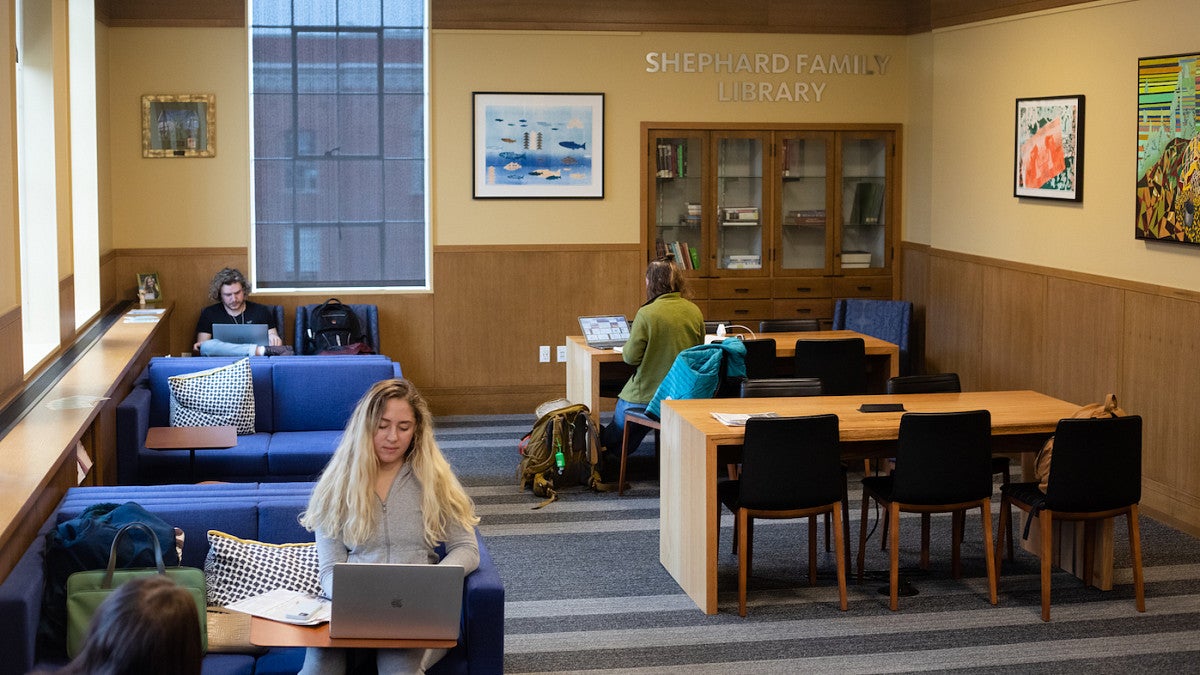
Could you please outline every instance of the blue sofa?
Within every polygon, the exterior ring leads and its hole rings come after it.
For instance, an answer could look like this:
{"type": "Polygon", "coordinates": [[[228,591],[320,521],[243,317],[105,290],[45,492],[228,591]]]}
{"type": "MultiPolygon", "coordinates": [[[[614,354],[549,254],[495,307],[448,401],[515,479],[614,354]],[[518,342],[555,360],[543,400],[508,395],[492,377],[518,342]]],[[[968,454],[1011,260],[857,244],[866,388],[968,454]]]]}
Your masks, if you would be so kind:
{"type": "Polygon", "coordinates": [[[400,365],[381,355],[351,356],[296,356],[250,357],[255,403],[255,434],[238,436],[236,448],[196,451],[192,474],[188,450],[154,450],[144,447],[148,428],[170,425],[170,396],[167,379],[171,376],[190,373],[233,363],[236,357],[153,358],[128,396],[118,406],[116,416],[117,475],[119,484],[153,484],[184,483],[208,480],[234,482],[273,482],[314,480],[327,462],[358,399],[376,381],[402,376],[400,365]]]}
{"type": "MultiPolygon", "coordinates": [[[[297,515],[306,506],[312,483],[241,483],[194,485],[86,487],[70,489],[51,518],[43,526],[35,540],[0,587],[0,675],[21,675],[35,668],[55,668],[66,660],[34,653],[42,600],[44,535],[52,527],[79,514],[86,507],[94,503],[135,501],[185,533],[182,564],[203,569],[208,547],[206,531],[213,528],[239,537],[274,543],[312,541],[313,536],[298,524],[297,515]]],[[[429,673],[501,673],[503,668],[504,589],[494,563],[480,538],[480,568],[466,577],[461,634],[458,644],[429,673]]],[[[265,675],[297,673],[303,661],[302,648],[272,648],[263,654],[209,653],[204,660],[204,675],[265,675]]]]}

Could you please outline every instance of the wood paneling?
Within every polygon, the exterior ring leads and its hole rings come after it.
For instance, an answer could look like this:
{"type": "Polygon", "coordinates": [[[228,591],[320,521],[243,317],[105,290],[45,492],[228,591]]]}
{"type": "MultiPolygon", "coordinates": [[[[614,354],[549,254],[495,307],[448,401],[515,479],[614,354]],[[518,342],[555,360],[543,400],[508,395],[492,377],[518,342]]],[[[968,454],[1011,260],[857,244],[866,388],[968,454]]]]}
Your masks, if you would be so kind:
{"type": "Polygon", "coordinates": [[[60,348],[66,349],[74,340],[76,335],[75,298],[74,279],[73,275],[69,275],[59,282],[58,302],[59,308],[60,348]]]}
{"type": "Polygon", "coordinates": [[[1063,7],[1084,3],[1091,0],[930,0],[930,13],[932,28],[940,28],[950,26],[1063,7]]]}
{"type": "Polygon", "coordinates": [[[1196,438],[1200,438],[1200,417],[1189,413],[1200,398],[1200,378],[1195,378],[1193,364],[1200,362],[1200,293],[906,245],[904,298],[914,302],[917,316],[924,314],[926,372],[958,371],[966,389],[1029,388],[1081,404],[1100,401],[1106,393],[1115,393],[1124,410],[1144,416],[1142,512],[1200,536],[1200,457],[1194,450],[1196,438]],[[922,287],[920,269],[928,268],[928,286],[922,287]]]}
{"type": "MultiPolygon", "coordinates": [[[[20,391],[24,384],[24,378],[22,352],[20,348],[0,350],[0,407],[8,404],[20,391]]],[[[22,317],[21,308],[17,306],[0,315],[0,344],[20,346],[23,342],[22,317]]]]}
{"type": "Polygon", "coordinates": [[[95,14],[97,19],[106,25],[114,27],[240,27],[245,25],[246,0],[95,0],[95,14]]]}

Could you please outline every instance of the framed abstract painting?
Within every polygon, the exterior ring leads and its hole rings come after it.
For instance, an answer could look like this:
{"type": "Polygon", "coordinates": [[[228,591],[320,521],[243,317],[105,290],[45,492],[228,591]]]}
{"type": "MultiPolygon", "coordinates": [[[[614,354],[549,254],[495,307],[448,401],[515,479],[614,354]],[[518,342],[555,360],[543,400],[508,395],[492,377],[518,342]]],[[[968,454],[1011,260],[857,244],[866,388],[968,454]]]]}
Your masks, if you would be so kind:
{"type": "Polygon", "coordinates": [[[1193,53],[1142,58],[1138,59],[1138,116],[1135,238],[1189,244],[1200,244],[1200,221],[1196,214],[1200,207],[1200,105],[1197,98],[1197,66],[1200,54],[1193,53]]]}
{"type": "Polygon", "coordinates": [[[1051,97],[1016,99],[1016,112],[1014,196],[1081,202],[1083,197],[1083,142],[1085,98],[1082,94],[1051,97]]]}
{"type": "Polygon", "coordinates": [[[473,198],[603,198],[604,174],[604,94],[514,93],[474,92],[473,97],[473,198]]]}

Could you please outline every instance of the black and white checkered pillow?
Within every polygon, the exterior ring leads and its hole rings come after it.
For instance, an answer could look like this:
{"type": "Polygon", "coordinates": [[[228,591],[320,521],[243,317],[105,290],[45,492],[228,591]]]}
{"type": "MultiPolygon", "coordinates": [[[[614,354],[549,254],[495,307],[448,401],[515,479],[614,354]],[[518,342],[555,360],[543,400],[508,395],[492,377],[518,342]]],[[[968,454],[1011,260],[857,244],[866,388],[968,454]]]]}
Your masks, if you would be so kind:
{"type": "Polygon", "coordinates": [[[239,435],[255,434],[255,403],[249,357],[226,366],[192,373],[168,377],[170,395],[170,425],[180,427],[215,426],[235,426],[239,435]]]}
{"type": "Polygon", "coordinates": [[[208,534],[209,548],[204,567],[207,590],[207,603],[211,606],[223,606],[279,588],[316,595],[321,591],[318,578],[318,558],[315,543],[273,544],[239,538],[216,530],[209,530],[208,534]]]}

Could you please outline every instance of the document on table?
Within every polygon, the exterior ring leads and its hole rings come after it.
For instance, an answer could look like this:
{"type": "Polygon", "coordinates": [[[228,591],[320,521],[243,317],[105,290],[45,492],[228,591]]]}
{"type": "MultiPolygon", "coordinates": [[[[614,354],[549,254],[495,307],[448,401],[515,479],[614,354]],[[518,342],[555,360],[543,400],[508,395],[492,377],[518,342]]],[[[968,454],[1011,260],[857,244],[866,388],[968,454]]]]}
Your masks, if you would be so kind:
{"type": "Polygon", "coordinates": [[[305,593],[280,588],[226,605],[226,609],[237,611],[268,619],[296,625],[316,625],[330,620],[331,603],[323,598],[316,598],[305,593]]]}
{"type": "Polygon", "coordinates": [[[774,418],[780,416],[774,412],[750,413],[730,413],[710,412],[712,417],[726,426],[745,426],[749,418],[774,418]]]}

